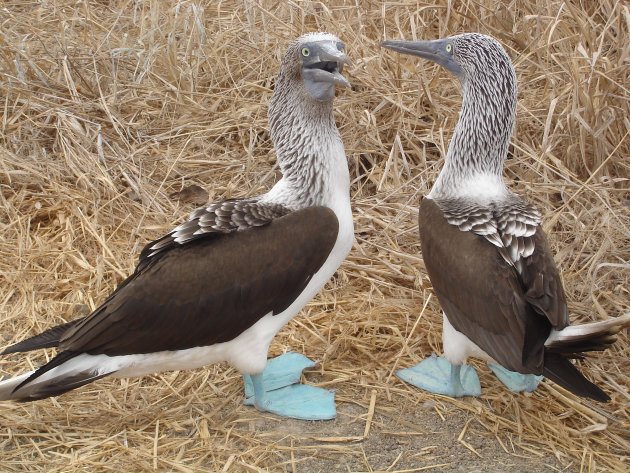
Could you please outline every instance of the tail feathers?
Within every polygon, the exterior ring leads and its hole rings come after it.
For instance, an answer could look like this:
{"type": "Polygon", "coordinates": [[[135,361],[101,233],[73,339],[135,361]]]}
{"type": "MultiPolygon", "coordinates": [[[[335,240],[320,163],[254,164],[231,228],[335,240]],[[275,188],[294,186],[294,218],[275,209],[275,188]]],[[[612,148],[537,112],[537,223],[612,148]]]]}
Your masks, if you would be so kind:
{"type": "Polygon", "coordinates": [[[13,400],[20,402],[27,402],[39,400],[63,394],[69,391],[80,387],[107,376],[112,373],[97,374],[82,372],[41,383],[34,383],[31,385],[27,385],[15,391],[13,400]]]}
{"type": "Polygon", "coordinates": [[[630,313],[623,316],[593,323],[569,326],[559,331],[553,331],[545,343],[545,353],[543,375],[577,395],[603,402],[610,400],[609,396],[602,390],[584,377],[568,358],[583,358],[585,353],[605,350],[617,341],[617,333],[623,328],[630,326],[630,313]]]}
{"type": "Polygon", "coordinates": [[[587,324],[569,326],[559,331],[553,331],[545,343],[545,352],[552,353],[562,354],[567,357],[579,357],[579,354],[592,351],[602,351],[614,344],[617,339],[616,334],[623,328],[630,326],[630,314],[625,314],[624,316],[587,324]]]}
{"type": "Polygon", "coordinates": [[[39,378],[41,379],[42,376],[61,365],[67,361],[78,355],[72,352],[61,352],[55,357],[47,363],[39,368],[35,371],[26,379],[13,390],[18,391],[24,386],[39,378]]]}
{"type": "Polygon", "coordinates": [[[546,353],[544,361],[543,375],[573,393],[579,396],[593,399],[602,402],[610,401],[610,397],[601,389],[583,376],[577,368],[572,364],[570,360],[557,353],[546,353]]]}
{"type": "Polygon", "coordinates": [[[33,401],[59,395],[109,375],[116,370],[102,373],[93,367],[77,361],[71,356],[63,356],[66,352],[62,353],[45,365],[34,371],[29,372],[7,380],[0,381],[0,401],[9,400],[21,402],[33,401]]]}
{"type": "Polygon", "coordinates": [[[573,340],[569,342],[555,344],[550,347],[545,347],[546,351],[553,353],[561,354],[569,358],[584,358],[584,353],[599,351],[604,351],[615,343],[617,339],[617,337],[613,335],[602,335],[596,337],[579,340],[573,340]]]}
{"type": "Polygon", "coordinates": [[[78,319],[70,322],[53,327],[39,334],[17,343],[9,347],[2,352],[0,354],[1,355],[30,351],[38,349],[57,347],[64,333],[83,319],[78,319]]]}
{"type": "Polygon", "coordinates": [[[17,386],[21,384],[29,377],[35,372],[31,371],[26,373],[7,380],[0,381],[0,401],[13,400],[13,392],[17,386]]]}

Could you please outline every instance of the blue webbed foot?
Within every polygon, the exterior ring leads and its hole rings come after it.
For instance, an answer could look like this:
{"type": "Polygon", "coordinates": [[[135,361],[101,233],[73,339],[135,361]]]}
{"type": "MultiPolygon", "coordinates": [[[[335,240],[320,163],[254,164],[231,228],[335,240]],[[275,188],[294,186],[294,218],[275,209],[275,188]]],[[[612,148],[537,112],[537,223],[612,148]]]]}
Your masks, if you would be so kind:
{"type": "Polygon", "coordinates": [[[531,374],[522,374],[508,370],[502,366],[495,363],[490,363],[488,366],[502,383],[510,390],[514,392],[533,392],[544,377],[531,374]]]}
{"type": "Polygon", "coordinates": [[[263,373],[250,376],[244,374],[246,400],[244,401],[246,405],[254,405],[258,410],[273,413],[280,416],[289,417],[304,420],[327,420],[336,418],[336,410],[333,393],[325,389],[306,385],[298,384],[303,370],[316,364],[303,355],[296,353],[287,353],[269,361],[263,373]]]}
{"type": "Polygon", "coordinates": [[[408,383],[427,391],[452,397],[473,396],[478,396],[482,393],[478,376],[474,368],[466,365],[452,365],[446,358],[433,356],[424,360],[417,365],[410,368],[399,370],[396,374],[399,378],[408,383]]]}
{"type": "Polygon", "coordinates": [[[250,397],[245,400],[245,405],[254,405],[259,411],[268,412],[281,416],[304,420],[328,420],[336,418],[336,410],[334,398],[334,393],[324,389],[306,385],[298,384],[294,384],[270,391],[263,391],[263,395],[250,397]]]}
{"type": "MultiPolygon", "coordinates": [[[[299,382],[304,369],[313,367],[317,364],[300,353],[289,352],[267,361],[267,364],[262,374],[263,378],[263,383],[266,391],[271,391],[295,384],[299,382]]],[[[245,376],[245,395],[247,399],[254,395],[254,386],[249,376],[245,376]]]]}

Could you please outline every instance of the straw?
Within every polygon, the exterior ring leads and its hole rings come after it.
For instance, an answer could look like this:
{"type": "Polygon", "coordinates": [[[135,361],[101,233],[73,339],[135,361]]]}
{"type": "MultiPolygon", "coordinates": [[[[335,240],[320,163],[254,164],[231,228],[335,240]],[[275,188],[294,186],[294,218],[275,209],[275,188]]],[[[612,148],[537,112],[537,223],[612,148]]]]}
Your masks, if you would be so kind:
{"type": "MultiPolygon", "coordinates": [[[[630,173],[629,8],[624,2],[451,0],[378,2],[165,1],[157,0],[86,2],[56,1],[2,3],[0,17],[0,346],[4,347],[94,309],[134,267],[142,245],[172,228],[201,202],[263,193],[279,178],[265,116],[280,58],[288,43],[304,31],[327,30],[343,38],[354,64],[345,71],[355,90],[339,92],[335,107],[351,170],[353,208],[357,241],[351,255],[319,295],[273,340],[270,357],[289,350],[305,353],[320,364],[305,375],[305,382],[335,390],[339,415],[334,422],[303,422],[281,419],[242,405],[243,391],[239,373],[225,364],[134,379],[104,379],[60,397],[29,404],[0,403],[0,463],[2,471],[227,471],[578,471],[591,472],[628,471],[630,356],[628,333],[621,334],[615,347],[580,363],[580,368],[613,398],[604,405],[581,400],[546,380],[533,395],[510,394],[482,363],[473,362],[481,376],[482,398],[454,400],[426,393],[400,382],[393,373],[441,350],[441,310],[422,263],[417,230],[417,206],[438,175],[462,102],[457,82],[438,66],[378,48],[381,39],[434,38],[465,31],[479,31],[497,36],[515,62],[519,83],[517,124],[505,173],[509,185],[541,209],[556,261],[562,271],[572,320],[582,322],[618,316],[630,310],[630,173]]],[[[14,375],[38,366],[55,355],[53,350],[1,357],[0,375],[14,375]]]]}

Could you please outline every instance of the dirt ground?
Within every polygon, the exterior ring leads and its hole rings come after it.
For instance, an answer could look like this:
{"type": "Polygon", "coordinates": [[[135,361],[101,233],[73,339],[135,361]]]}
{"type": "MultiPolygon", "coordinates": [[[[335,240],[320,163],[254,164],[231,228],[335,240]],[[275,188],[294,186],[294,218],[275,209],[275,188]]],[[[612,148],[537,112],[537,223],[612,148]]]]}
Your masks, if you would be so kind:
{"type": "MultiPolygon", "coordinates": [[[[281,418],[243,406],[238,392],[218,398],[209,394],[211,386],[198,386],[191,400],[175,394],[155,395],[165,382],[175,389],[179,382],[187,386],[190,374],[169,373],[158,379],[147,379],[139,383],[146,393],[113,407],[111,400],[131,386],[118,389],[109,382],[101,382],[79,395],[83,400],[78,408],[68,399],[62,397],[52,401],[45,414],[36,407],[13,407],[29,416],[14,415],[21,418],[20,424],[4,425],[11,435],[1,445],[6,459],[13,451],[16,461],[3,462],[3,471],[37,471],[46,464],[46,471],[119,471],[133,465],[135,471],[211,471],[362,472],[404,472],[427,471],[463,472],[511,472],[584,471],[580,466],[540,450],[535,443],[529,444],[510,432],[490,432],[478,415],[483,406],[489,408],[483,398],[457,401],[416,392],[394,380],[386,390],[371,386],[349,390],[344,382],[337,393],[338,417],[332,421],[303,421],[281,418]],[[231,452],[221,469],[207,469],[210,462],[202,460],[211,452],[215,455],[231,452]],[[197,467],[189,467],[184,459],[192,456],[201,461],[197,467]],[[91,463],[90,456],[101,457],[105,451],[108,462],[91,463]],[[60,445],[52,449],[45,446],[51,435],[60,445]],[[85,424],[84,415],[90,415],[90,422],[85,424]]],[[[218,369],[238,384],[238,376],[233,370],[218,369]]],[[[306,380],[312,382],[320,378],[316,372],[306,373],[306,380]]],[[[529,394],[513,402],[529,404],[533,401],[529,394]]],[[[1,417],[7,418],[6,408],[1,417]]]]}
{"type": "Polygon", "coordinates": [[[301,422],[280,420],[258,420],[251,423],[250,428],[260,433],[265,433],[279,445],[292,446],[295,450],[290,461],[296,464],[301,472],[337,472],[408,471],[487,472],[525,471],[534,473],[552,471],[580,471],[570,467],[562,468],[559,462],[550,454],[534,455],[522,449],[512,452],[502,448],[501,441],[479,434],[485,429],[477,422],[474,414],[461,411],[433,401],[409,405],[394,402],[393,406],[376,408],[373,416],[368,416],[369,406],[364,402],[347,400],[347,404],[339,404],[339,419],[332,422],[312,422],[305,425],[301,422]],[[350,443],[361,445],[350,452],[345,452],[344,446],[350,443]],[[368,417],[370,421],[368,433],[364,437],[368,417]]]}

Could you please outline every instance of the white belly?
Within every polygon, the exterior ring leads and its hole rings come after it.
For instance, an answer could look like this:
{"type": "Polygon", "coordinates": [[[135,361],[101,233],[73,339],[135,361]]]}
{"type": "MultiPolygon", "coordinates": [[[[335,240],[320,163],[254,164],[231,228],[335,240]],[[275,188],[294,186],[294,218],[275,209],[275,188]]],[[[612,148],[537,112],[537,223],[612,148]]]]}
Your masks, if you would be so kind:
{"type": "Polygon", "coordinates": [[[443,312],[443,346],[445,358],[452,364],[463,364],[468,357],[472,357],[479,358],[489,362],[494,361],[489,355],[473,342],[465,335],[454,328],[448,320],[447,316],[443,312]]]}

